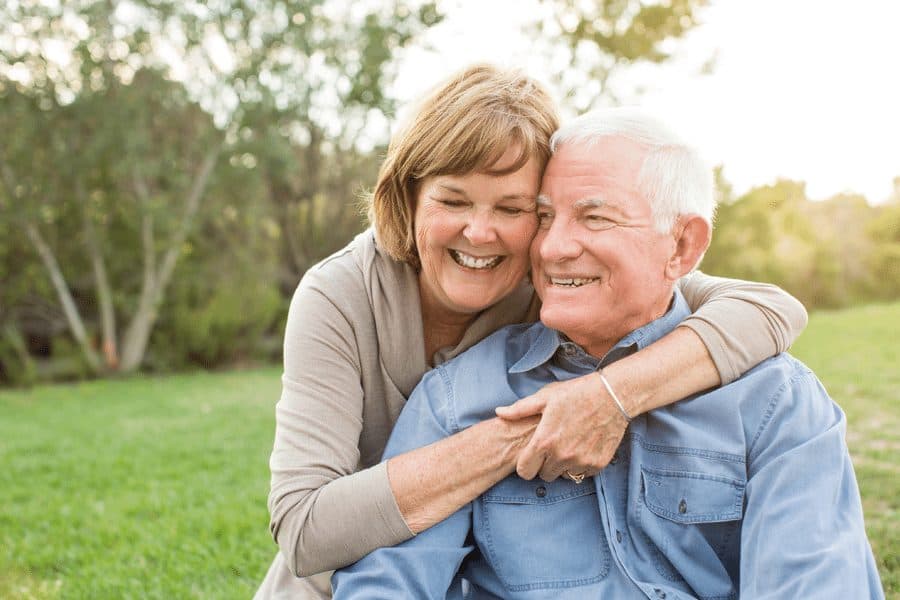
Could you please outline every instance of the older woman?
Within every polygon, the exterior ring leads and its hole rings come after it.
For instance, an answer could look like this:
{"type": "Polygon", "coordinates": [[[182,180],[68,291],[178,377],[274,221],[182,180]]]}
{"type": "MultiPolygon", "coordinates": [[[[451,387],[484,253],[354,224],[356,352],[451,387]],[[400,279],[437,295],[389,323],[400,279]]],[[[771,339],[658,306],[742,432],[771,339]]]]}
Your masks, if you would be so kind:
{"type": "MultiPolygon", "coordinates": [[[[604,466],[625,430],[625,422],[594,374],[544,390],[509,418],[488,420],[432,445],[380,463],[387,436],[410,392],[428,368],[452,358],[504,325],[536,319],[538,305],[527,279],[529,246],[536,229],[535,200],[549,152],[548,140],[558,124],[554,103],[542,87],[521,74],[478,65],[459,73],[430,94],[405,128],[394,136],[373,195],[370,214],[374,227],[306,273],[291,303],[285,342],[285,369],[272,459],[271,530],[281,550],[256,597],[328,598],[328,571],[351,563],[376,548],[399,543],[443,519],[517,468],[522,476],[593,473],[604,466]]],[[[696,313],[665,339],[611,366],[605,374],[633,415],[732,379],[758,362],[786,348],[805,323],[805,310],[788,295],[772,287],[692,275],[680,287],[696,313]]]]}

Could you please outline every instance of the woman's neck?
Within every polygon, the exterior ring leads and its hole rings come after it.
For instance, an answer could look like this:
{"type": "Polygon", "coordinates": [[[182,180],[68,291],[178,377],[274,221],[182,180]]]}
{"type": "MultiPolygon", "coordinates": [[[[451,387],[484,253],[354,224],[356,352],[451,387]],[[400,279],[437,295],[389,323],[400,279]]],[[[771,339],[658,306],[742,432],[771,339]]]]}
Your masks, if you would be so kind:
{"type": "Polygon", "coordinates": [[[439,306],[427,294],[423,293],[420,284],[421,307],[426,360],[429,365],[433,366],[433,355],[442,348],[456,346],[462,339],[466,331],[477,315],[453,312],[439,306]]]}

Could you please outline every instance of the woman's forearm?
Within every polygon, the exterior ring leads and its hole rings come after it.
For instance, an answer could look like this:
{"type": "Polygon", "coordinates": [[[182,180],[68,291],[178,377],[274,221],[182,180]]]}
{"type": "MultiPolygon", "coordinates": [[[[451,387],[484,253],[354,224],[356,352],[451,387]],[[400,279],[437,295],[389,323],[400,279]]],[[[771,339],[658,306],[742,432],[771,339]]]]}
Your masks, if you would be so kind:
{"type": "Polygon", "coordinates": [[[388,477],[401,513],[412,531],[418,533],[443,520],[515,470],[519,450],[526,444],[538,422],[537,418],[509,421],[493,418],[470,427],[454,435],[424,447],[391,458],[388,462],[388,477]]]}
{"type": "MultiPolygon", "coordinates": [[[[674,331],[637,353],[617,361],[604,368],[604,374],[629,414],[633,416],[670,404],[705,389],[721,384],[718,370],[701,338],[691,328],[677,327],[674,331]]],[[[598,394],[603,389],[598,377],[598,394]]]]}

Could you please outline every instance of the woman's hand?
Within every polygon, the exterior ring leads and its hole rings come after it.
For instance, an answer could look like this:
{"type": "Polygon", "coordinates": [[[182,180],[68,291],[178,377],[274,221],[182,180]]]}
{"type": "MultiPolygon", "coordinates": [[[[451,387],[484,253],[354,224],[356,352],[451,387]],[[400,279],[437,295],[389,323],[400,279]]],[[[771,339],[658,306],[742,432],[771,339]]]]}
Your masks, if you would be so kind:
{"type": "Polygon", "coordinates": [[[517,420],[540,414],[541,419],[529,443],[519,452],[516,471],[524,479],[532,479],[537,475],[545,481],[552,481],[567,471],[573,475],[583,474],[587,477],[595,475],[608,464],[621,441],[628,423],[608,395],[597,373],[567,381],[548,384],[536,393],[506,407],[496,409],[497,416],[507,420],[517,420]]]}

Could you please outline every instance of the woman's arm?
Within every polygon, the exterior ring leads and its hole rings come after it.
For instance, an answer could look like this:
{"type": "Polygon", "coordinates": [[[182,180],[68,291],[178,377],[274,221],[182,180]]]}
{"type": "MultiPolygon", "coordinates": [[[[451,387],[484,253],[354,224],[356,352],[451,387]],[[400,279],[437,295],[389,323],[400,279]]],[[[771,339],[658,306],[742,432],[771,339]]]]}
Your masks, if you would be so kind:
{"type": "Polygon", "coordinates": [[[270,528],[293,575],[304,576],[349,565],[376,548],[395,545],[448,516],[514,470],[517,456],[537,424],[537,418],[511,422],[493,418],[440,442],[358,471],[365,396],[361,383],[361,360],[378,360],[378,356],[361,357],[352,322],[319,288],[307,280],[297,291],[292,302],[285,335],[283,391],[276,410],[276,436],[271,461],[270,528]]]}
{"type": "Polygon", "coordinates": [[[802,304],[791,295],[774,285],[712,276],[695,271],[679,280],[680,289],[694,313],[680,324],[694,331],[704,343],[716,367],[722,384],[730,383],[764,359],[787,350],[805,328],[808,316],[802,304]]]}
{"type": "Polygon", "coordinates": [[[358,557],[352,548],[361,545],[366,547],[398,543],[411,536],[393,499],[384,464],[357,471],[360,460],[359,441],[363,426],[364,396],[361,381],[360,355],[353,328],[347,317],[316,284],[316,274],[307,274],[292,299],[285,333],[283,386],[281,398],[276,407],[276,425],[274,446],[270,461],[271,485],[269,496],[270,528],[292,573],[304,576],[342,566],[358,557]]]}
{"type": "MultiPolygon", "coordinates": [[[[701,273],[693,273],[680,282],[680,289],[695,312],[670,334],[638,352],[604,368],[604,374],[631,416],[670,404],[692,394],[734,379],[763,360],[788,348],[806,325],[806,311],[798,301],[776,286],[707,276],[701,273]]],[[[608,464],[620,442],[627,424],[595,373],[562,383],[552,384],[535,394],[497,412],[503,418],[512,419],[542,414],[541,423],[518,459],[517,472],[524,478],[554,479],[565,471],[595,474],[608,464]]]]}

